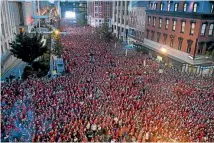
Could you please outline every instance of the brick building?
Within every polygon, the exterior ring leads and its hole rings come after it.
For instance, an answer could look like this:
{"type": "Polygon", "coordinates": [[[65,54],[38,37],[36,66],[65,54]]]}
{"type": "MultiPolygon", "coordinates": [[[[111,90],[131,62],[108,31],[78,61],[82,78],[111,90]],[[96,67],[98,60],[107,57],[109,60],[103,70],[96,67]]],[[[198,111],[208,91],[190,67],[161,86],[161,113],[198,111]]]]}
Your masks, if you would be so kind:
{"type": "Polygon", "coordinates": [[[191,58],[195,59],[197,56],[205,54],[207,49],[214,41],[214,31],[213,33],[214,25],[214,3],[210,1],[196,1],[192,0],[190,1],[154,1],[148,2],[148,6],[146,22],[146,32],[144,36],[146,38],[153,41],[169,46],[172,48],[185,52],[189,54],[191,58]]]}
{"type": "Polygon", "coordinates": [[[104,22],[105,19],[106,21],[109,25],[110,26],[111,26],[112,10],[112,2],[110,1],[88,1],[87,5],[88,5],[87,11],[88,9],[88,12],[87,16],[88,14],[87,20],[88,24],[94,27],[96,27],[101,26],[104,22]]]}

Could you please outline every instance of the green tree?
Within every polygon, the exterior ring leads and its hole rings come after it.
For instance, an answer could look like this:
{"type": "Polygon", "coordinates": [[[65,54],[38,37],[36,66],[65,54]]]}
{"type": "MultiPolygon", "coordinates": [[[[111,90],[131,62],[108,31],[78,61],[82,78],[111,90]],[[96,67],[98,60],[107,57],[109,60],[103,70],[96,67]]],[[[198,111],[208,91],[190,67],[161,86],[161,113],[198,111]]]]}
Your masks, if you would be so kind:
{"type": "Polygon", "coordinates": [[[212,64],[212,74],[214,77],[214,67],[213,69],[214,63],[214,43],[210,44],[206,53],[207,57],[208,55],[211,60],[212,64]]]}
{"type": "Polygon", "coordinates": [[[105,23],[103,23],[99,33],[101,34],[103,38],[107,41],[109,41],[113,39],[114,39],[113,35],[111,31],[111,27],[110,29],[109,26],[107,22],[107,20],[105,17],[104,22],[105,23]]]}
{"type": "Polygon", "coordinates": [[[34,60],[41,56],[46,52],[47,52],[48,48],[47,47],[42,40],[42,35],[37,33],[32,35],[32,37],[31,37],[25,33],[20,33],[22,34],[16,34],[16,36],[15,40],[10,43],[11,48],[10,52],[11,51],[14,56],[29,64],[31,66],[34,61],[34,60]]]}

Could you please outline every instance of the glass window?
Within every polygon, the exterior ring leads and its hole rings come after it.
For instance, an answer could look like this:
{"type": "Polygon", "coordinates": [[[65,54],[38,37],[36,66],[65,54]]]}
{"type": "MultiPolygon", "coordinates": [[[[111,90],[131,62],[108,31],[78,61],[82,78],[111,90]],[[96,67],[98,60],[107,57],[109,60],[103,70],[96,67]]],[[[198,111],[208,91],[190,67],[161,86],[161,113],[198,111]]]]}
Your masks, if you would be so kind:
{"type": "Polygon", "coordinates": [[[195,23],[191,23],[190,32],[191,35],[195,34],[194,33],[195,23]]]}
{"type": "Polygon", "coordinates": [[[177,11],[178,7],[178,4],[176,2],[174,9],[174,11],[177,11]]]}
{"type": "Polygon", "coordinates": [[[167,11],[170,11],[170,1],[168,2],[167,11]]]}
{"type": "Polygon", "coordinates": [[[162,26],[162,18],[159,18],[159,28],[163,27],[162,26]]]}
{"type": "Polygon", "coordinates": [[[169,19],[166,20],[166,25],[165,29],[168,29],[169,25],[169,19]]]}
{"type": "Polygon", "coordinates": [[[161,12],[163,9],[163,3],[161,3],[160,8],[161,12]]]}
{"type": "Polygon", "coordinates": [[[154,9],[155,11],[157,7],[157,3],[154,3],[154,9]]]}
{"type": "Polygon", "coordinates": [[[213,33],[214,24],[210,24],[209,32],[209,36],[214,34],[213,33]]]}
{"type": "Polygon", "coordinates": [[[175,31],[176,27],[176,20],[173,20],[173,25],[172,30],[175,31]]]}
{"type": "Polygon", "coordinates": [[[155,26],[156,18],[157,17],[153,17],[153,26],[155,26]]]}
{"type": "Polygon", "coordinates": [[[185,22],[183,21],[181,25],[181,33],[184,33],[185,27],[185,22]]]}
{"type": "Polygon", "coordinates": [[[187,10],[187,3],[185,3],[183,9],[184,12],[188,11],[187,10]]]}
{"type": "Polygon", "coordinates": [[[212,4],[211,9],[211,13],[214,13],[214,4],[212,4]]]}
{"type": "Polygon", "coordinates": [[[193,8],[193,12],[196,12],[197,10],[197,3],[194,3],[193,8]]]}
{"type": "Polygon", "coordinates": [[[206,25],[207,24],[202,24],[201,31],[201,35],[205,35],[206,25]]]}
{"type": "Polygon", "coordinates": [[[152,17],[148,16],[148,25],[152,24],[151,23],[151,18],[152,17]]]}

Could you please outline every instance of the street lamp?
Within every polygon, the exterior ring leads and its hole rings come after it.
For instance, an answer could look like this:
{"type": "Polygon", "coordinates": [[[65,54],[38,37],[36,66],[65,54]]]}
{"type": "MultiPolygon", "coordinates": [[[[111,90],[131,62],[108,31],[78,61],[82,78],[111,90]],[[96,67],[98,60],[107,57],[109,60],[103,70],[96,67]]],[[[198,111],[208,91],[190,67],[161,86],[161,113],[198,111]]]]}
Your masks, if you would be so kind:
{"type": "Polygon", "coordinates": [[[167,52],[166,48],[161,47],[163,48],[159,49],[162,51],[160,52],[166,53],[167,52]]]}
{"type": "Polygon", "coordinates": [[[54,33],[55,35],[59,35],[59,30],[55,30],[54,33]]]}

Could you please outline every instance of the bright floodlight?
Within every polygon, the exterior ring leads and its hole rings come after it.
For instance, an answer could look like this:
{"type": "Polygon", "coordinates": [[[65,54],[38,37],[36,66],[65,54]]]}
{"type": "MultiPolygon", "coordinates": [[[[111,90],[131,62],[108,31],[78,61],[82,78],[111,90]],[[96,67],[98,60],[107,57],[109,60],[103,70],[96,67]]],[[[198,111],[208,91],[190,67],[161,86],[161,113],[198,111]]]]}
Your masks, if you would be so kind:
{"type": "Polygon", "coordinates": [[[65,16],[67,18],[75,18],[76,17],[75,12],[70,11],[66,11],[65,16]]]}

